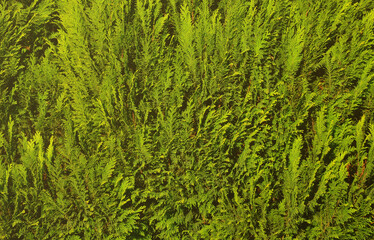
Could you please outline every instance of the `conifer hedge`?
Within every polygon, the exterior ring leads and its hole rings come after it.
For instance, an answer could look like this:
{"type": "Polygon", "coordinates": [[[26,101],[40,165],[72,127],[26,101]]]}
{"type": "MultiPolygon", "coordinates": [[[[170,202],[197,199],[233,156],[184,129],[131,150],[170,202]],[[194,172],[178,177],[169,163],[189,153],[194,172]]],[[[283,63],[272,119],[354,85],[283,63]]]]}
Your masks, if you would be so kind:
{"type": "Polygon", "coordinates": [[[122,0],[0,0],[0,239],[304,239],[374,239],[374,1],[369,0],[122,0]]]}

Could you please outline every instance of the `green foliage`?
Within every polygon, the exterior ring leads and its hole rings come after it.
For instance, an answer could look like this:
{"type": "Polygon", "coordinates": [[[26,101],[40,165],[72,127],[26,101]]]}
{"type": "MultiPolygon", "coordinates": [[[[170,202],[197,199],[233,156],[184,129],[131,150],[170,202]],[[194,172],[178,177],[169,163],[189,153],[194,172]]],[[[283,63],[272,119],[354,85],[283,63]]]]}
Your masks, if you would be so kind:
{"type": "Polygon", "coordinates": [[[0,1],[0,239],[370,239],[374,238],[374,4],[371,0],[296,1],[192,0],[14,0],[0,1]]]}

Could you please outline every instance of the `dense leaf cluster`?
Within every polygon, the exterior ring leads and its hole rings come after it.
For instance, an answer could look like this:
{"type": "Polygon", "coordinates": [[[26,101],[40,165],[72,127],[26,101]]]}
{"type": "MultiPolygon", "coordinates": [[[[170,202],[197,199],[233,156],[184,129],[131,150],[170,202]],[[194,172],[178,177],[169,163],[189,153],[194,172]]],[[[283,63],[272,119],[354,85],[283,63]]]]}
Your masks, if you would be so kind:
{"type": "Polygon", "coordinates": [[[0,0],[0,239],[368,239],[374,237],[374,0],[282,0],[0,0]]]}

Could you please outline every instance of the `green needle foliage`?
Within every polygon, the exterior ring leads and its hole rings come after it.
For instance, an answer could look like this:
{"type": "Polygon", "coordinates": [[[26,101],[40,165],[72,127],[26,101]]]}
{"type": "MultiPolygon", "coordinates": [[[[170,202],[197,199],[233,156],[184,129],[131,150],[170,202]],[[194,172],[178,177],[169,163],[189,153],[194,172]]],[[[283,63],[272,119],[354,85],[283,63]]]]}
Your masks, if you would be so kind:
{"type": "Polygon", "coordinates": [[[254,0],[0,0],[0,239],[273,239],[374,239],[374,2],[370,0],[289,1],[254,0]]]}

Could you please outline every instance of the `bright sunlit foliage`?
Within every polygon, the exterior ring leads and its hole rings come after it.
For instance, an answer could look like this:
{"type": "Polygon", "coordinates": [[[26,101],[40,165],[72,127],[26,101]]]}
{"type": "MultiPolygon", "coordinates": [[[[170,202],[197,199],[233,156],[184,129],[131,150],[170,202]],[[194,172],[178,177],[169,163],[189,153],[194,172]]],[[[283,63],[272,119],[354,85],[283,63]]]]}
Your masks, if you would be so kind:
{"type": "Polygon", "coordinates": [[[119,0],[0,0],[0,239],[268,239],[374,239],[374,1],[369,0],[119,0]]]}

